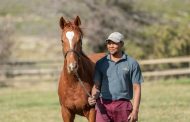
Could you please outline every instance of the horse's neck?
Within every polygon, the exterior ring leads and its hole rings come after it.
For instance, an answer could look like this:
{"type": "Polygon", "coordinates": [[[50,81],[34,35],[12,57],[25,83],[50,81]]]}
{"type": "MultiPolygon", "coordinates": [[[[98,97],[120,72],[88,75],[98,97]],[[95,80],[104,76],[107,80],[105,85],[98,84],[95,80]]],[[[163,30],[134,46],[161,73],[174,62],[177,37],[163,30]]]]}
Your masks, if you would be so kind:
{"type": "Polygon", "coordinates": [[[81,56],[80,65],[81,63],[80,69],[81,67],[84,72],[91,71],[92,71],[93,67],[93,64],[91,60],[85,55],[82,57],[81,56]]]}

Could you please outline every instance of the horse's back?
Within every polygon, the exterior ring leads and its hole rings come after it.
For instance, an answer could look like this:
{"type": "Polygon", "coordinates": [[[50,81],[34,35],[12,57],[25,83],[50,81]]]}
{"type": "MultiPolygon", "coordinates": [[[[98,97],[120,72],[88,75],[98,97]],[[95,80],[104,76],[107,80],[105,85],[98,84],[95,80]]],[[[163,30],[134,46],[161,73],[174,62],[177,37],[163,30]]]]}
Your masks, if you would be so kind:
{"type": "Polygon", "coordinates": [[[94,63],[95,63],[100,59],[106,55],[105,53],[96,53],[88,55],[89,59],[94,63]]]}

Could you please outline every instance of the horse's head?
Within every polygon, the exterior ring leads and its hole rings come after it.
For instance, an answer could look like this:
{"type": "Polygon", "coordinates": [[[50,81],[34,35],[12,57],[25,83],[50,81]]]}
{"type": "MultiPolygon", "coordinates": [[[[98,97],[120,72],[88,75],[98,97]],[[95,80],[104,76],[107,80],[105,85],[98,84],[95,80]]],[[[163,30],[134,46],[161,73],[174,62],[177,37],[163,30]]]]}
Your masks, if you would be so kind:
{"type": "Polygon", "coordinates": [[[77,16],[75,20],[72,22],[68,21],[67,23],[62,16],[60,19],[60,26],[62,30],[61,38],[63,51],[67,65],[67,69],[68,73],[75,72],[77,71],[78,67],[78,61],[79,61],[82,50],[82,39],[83,35],[82,31],[79,26],[80,26],[81,22],[79,17],[77,16]]]}

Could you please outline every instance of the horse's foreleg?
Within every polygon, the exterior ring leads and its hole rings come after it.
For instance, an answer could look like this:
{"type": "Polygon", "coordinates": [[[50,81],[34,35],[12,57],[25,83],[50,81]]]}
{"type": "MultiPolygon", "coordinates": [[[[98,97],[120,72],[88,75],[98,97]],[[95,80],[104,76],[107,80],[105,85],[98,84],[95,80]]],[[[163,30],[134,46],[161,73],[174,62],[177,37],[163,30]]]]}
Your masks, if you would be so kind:
{"type": "Polygon", "coordinates": [[[91,108],[89,112],[89,114],[88,118],[89,122],[95,122],[96,121],[95,118],[96,120],[96,115],[95,108],[91,108]]]}
{"type": "Polygon", "coordinates": [[[74,122],[75,115],[71,113],[68,109],[63,106],[61,108],[63,121],[66,122],[74,122]]]}

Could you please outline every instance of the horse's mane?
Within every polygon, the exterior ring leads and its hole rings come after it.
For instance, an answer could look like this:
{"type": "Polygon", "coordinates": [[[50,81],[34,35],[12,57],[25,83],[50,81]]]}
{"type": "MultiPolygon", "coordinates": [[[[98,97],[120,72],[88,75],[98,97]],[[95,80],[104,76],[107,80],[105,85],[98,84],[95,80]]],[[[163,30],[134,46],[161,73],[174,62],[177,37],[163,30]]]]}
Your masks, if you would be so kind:
{"type": "Polygon", "coordinates": [[[81,55],[87,59],[90,60],[90,58],[82,51],[81,50],[81,55]]]}

